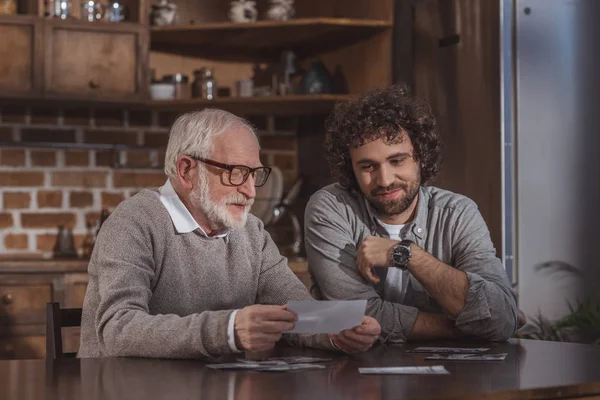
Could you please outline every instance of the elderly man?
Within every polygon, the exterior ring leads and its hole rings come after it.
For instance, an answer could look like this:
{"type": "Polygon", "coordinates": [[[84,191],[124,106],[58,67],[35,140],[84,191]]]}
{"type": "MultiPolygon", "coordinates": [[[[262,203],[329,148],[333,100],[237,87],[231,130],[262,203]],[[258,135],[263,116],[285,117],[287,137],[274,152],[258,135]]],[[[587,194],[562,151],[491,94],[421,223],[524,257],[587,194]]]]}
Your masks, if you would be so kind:
{"type": "Polygon", "coordinates": [[[368,314],[376,318],[382,326],[382,340],[393,342],[416,340],[473,337],[491,340],[505,340],[512,336],[517,326],[516,296],[511,288],[501,262],[497,257],[487,227],[474,202],[466,197],[449,191],[424,185],[437,174],[441,146],[429,106],[413,99],[402,86],[377,90],[338,106],[328,122],[328,132],[325,140],[327,156],[338,182],[322,189],[312,196],[305,213],[306,242],[310,273],[314,281],[313,296],[327,299],[368,299],[368,314]]]}
{"type": "MultiPolygon", "coordinates": [[[[126,356],[173,358],[217,357],[241,351],[259,352],[270,349],[282,336],[282,332],[293,328],[298,316],[284,305],[290,300],[312,299],[310,294],[288,267],[260,220],[248,213],[256,193],[255,188],[266,182],[271,169],[260,164],[258,140],[251,126],[242,119],[221,110],[207,110],[183,115],[176,120],[171,130],[165,161],[165,170],[168,180],[160,189],[144,190],[119,205],[101,228],[89,265],[89,283],[83,308],[79,357],[126,356]]],[[[289,344],[350,352],[364,351],[372,345],[380,333],[379,323],[366,316],[362,325],[335,335],[286,335],[289,344]]]]}

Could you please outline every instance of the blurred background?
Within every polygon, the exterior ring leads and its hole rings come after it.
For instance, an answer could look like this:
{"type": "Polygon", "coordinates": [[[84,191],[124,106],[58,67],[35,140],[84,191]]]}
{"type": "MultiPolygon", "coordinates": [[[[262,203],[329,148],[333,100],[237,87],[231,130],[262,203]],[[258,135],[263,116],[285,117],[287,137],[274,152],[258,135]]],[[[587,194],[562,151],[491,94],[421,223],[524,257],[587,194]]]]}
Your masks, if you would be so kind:
{"type": "MultiPolygon", "coordinates": [[[[332,180],[322,154],[323,123],[337,101],[394,83],[407,83],[415,94],[431,103],[445,145],[442,172],[433,184],[468,196],[477,202],[529,323],[519,335],[537,338],[594,342],[600,338],[599,271],[595,243],[600,236],[600,157],[599,75],[600,1],[591,0],[236,0],[0,0],[0,358],[27,358],[44,356],[44,308],[47,301],[59,301],[63,307],[81,307],[87,282],[87,263],[98,229],[116,205],[144,188],[160,186],[166,182],[162,167],[170,126],[179,113],[215,106],[249,119],[259,129],[262,162],[277,169],[262,190],[252,211],[263,220],[296,274],[308,285],[302,238],[303,210],[311,194],[332,180]]],[[[78,348],[78,333],[75,328],[65,339],[65,352],[78,348]]]]}

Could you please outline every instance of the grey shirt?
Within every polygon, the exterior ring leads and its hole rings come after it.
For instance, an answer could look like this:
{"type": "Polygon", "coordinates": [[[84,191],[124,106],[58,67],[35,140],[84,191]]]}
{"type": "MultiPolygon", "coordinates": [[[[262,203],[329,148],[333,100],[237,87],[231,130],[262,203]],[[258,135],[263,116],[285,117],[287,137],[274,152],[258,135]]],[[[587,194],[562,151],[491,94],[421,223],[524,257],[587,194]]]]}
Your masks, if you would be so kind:
{"type": "MultiPolygon", "coordinates": [[[[230,315],[234,310],[255,304],[285,304],[290,300],[308,300],[312,298],[304,286],[292,272],[259,219],[250,214],[244,228],[231,231],[227,237],[206,237],[196,230],[183,234],[177,232],[167,210],[160,200],[158,190],[143,190],[117,207],[103,226],[98,236],[88,269],[89,281],[83,307],[79,357],[127,356],[173,358],[217,357],[234,352],[228,343],[227,330],[230,315]]],[[[333,348],[327,335],[285,335],[291,344],[329,349],[333,348]]]]}
{"type": "MultiPolygon", "coordinates": [[[[400,289],[390,281],[398,271],[391,269],[379,285],[373,285],[362,277],[356,267],[356,250],[366,236],[386,236],[363,195],[343,188],[338,184],[332,184],[316,192],[309,201],[305,216],[305,239],[310,272],[313,283],[311,293],[318,299],[368,299],[367,314],[377,319],[382,327],[382,341],[405,342],[413,327],[419,311],[438,313],[444,312],[439,305],[427,292],[418,280],[408,271],[403,271],[400,289]]],[[[505,340],[513,335],[517,327],[517,315],[516,296],[510,285],[501,261],[497,258],[487,227],[474,202],[466,197],[452,192],[433,187],[420,187],[416,216],[405,231],[405,238],[410,240],[443,262],[466,273],[469,283],[466,305],[455,320],[455,326],[466,335],[489,340],[505,340]]],[[[379,275],[388,271],[383,268],[374,268],[379,275]]]]}

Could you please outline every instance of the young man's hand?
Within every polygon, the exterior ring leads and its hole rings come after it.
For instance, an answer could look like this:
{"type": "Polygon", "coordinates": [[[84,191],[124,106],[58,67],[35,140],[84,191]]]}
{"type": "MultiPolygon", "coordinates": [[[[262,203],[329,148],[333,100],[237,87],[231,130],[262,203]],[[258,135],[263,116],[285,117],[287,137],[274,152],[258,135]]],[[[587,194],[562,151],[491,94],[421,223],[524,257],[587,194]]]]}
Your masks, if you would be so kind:
{"type": "Polygon", "coordinates": [[[399,243],[398,241],[386,238],[371,236],[367,236],[360,245],[358,249],[356,261],[358,270],[364,278],[373,283],[378,283],[381,279],[374,274],[373,275],[372,267],[391,267],[391,256],[392,248],[399,243]]]}
{"type": "Polygon", "coordinates": [[[336,348],[346,353],[354,353],[363,352],[369,349],[377,340],[381,332],[381,328],[377,320],[369,316],[365,316],[361,325],[355,327],[351,329],[345,330],[338,334],[329,334],[330,339],[336,348]]]}

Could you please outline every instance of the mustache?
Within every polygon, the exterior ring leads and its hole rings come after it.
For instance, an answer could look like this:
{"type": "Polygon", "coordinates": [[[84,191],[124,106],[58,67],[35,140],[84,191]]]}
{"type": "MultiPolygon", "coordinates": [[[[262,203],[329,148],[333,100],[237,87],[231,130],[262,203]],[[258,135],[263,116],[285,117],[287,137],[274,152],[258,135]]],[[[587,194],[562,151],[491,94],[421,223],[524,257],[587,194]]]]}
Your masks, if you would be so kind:
{"type": "Polygon", "coordinates": [[[252,206],[254,202],[254,198],[248,198],[242,194],[240,193],[234,193],[226,198],[225,203],[226,204],[233,204],[247,206],[252,206]]]}
{"type": "Polygon", "coordinates": [[[400,189],[407,191],[408,187],[407,184],[400,182],[392,184],[386,187],[379,186],[370,191],[372,196],[376,196],[385,193],[395,190],[400,189]]]}

